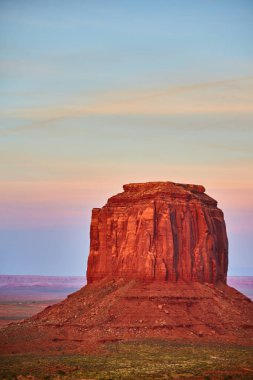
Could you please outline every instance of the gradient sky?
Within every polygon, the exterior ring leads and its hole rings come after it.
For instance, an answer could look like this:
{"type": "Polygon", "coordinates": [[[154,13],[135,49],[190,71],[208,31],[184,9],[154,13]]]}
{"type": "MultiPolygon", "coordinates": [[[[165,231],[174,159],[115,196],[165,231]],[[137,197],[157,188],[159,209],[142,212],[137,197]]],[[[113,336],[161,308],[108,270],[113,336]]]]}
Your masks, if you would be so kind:
{"type": "Polygon", "coordinates": [[[253,21],[253,2],[245,0],[127,0],[52,1],[0,0],[0,91],[1,99],[0,118],[0,274],[81,275],[85,274],[89,242],[89,228],[91,208],[103,206],[109,196],[121,191],[123,183],[163,180],[204,185],[209,195],[217,199],[225,215],[230,245],[229,275],[253,275],[253,21]]]}

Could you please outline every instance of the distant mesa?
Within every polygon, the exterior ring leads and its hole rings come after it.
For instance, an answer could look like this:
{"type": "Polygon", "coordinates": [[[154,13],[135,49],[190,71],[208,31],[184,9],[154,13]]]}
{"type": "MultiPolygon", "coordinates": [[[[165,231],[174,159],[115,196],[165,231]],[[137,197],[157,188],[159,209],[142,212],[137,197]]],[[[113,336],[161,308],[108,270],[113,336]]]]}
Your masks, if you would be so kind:
{"type": "Polygon", "coordinates": [[[144,281],[161,281],[174,282],[180,280],[213,283],[220,281],[226,283],[228,263],[228,243],[224,219],[222,211],[217,208],[217,202],[206,194],[204,186],[198,185],[181,184],[170,182],[149,182],[128,184],[123,186],[124,192],[110,198],[104,207],[93,209],[90,236],[90,251],[88,263],[87,277],[88,283],[107,278],[114,278],[137,279],[144,281]]]}

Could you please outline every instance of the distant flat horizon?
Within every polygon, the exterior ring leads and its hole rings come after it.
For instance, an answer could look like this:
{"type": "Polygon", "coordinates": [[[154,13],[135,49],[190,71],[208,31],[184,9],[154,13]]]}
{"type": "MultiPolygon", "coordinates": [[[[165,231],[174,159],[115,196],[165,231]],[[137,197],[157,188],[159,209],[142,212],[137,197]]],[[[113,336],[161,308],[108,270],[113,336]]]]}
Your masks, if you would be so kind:
{"type": "MultiPolygon", "coordinates": [[[[22,298],[33,298],[35,294],[40,298],[47,299],[50,292],[53,299],[59,297],[59,291],[62,297],[63,297],[70,293],[80,289],[82,286],[86,285],[86,276],[46,276],[38,275],[40,276],[32,275],[0,275],[0,299],[7,296],[11,299],[14,297],[15,299],[22,298]]],[[[235,288],[242,293],[253,300],[253,276],[228,276],[228,285],[235,288]]]]}

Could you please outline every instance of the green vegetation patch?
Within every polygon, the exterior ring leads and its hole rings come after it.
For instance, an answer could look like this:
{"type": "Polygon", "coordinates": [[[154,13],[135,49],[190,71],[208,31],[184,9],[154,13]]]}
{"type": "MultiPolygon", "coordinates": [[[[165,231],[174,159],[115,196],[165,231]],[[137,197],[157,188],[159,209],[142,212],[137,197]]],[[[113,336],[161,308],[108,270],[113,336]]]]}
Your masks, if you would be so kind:
{"type": "Polygon", "coordinates": [[[104,353],[95,355],[52,355],[42,356],[29,354],[23,355],[1,356],[0,361],[0,379],[43,379],[47,380],[54,379],[88,379],[112,379],[141,379],[191,379],[195,378],[208,380],[215,379],[253,379],[253,347],[230,346],[226,345],[183,344],[151,340],[153,341],[121,342],[108,344],[104,353]]]}

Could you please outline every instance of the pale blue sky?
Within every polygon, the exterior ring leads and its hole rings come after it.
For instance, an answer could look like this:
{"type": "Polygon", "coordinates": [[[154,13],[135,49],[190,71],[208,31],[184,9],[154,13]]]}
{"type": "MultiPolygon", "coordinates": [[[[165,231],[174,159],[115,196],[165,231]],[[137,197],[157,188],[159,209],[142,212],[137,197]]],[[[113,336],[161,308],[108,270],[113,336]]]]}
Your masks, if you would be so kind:
{"type": "Polygon", "coordinates": [[[89,240],[88,230],[91,208],[103,205],[109,196],[121,190],[123,183],[153,180],[164,180],[204,184],[209,194],[217,199],[225,214],[230,242],[230,274],[253,274],[252,252],[253,248],[253,141],[252,137],[253,105],[253,2],[244,0],[106,1],[34,1],[2,0],[0,4],[0,213],[0,247],[1,273],[20,274],[83,275],[85,271],[89,240]]]}

